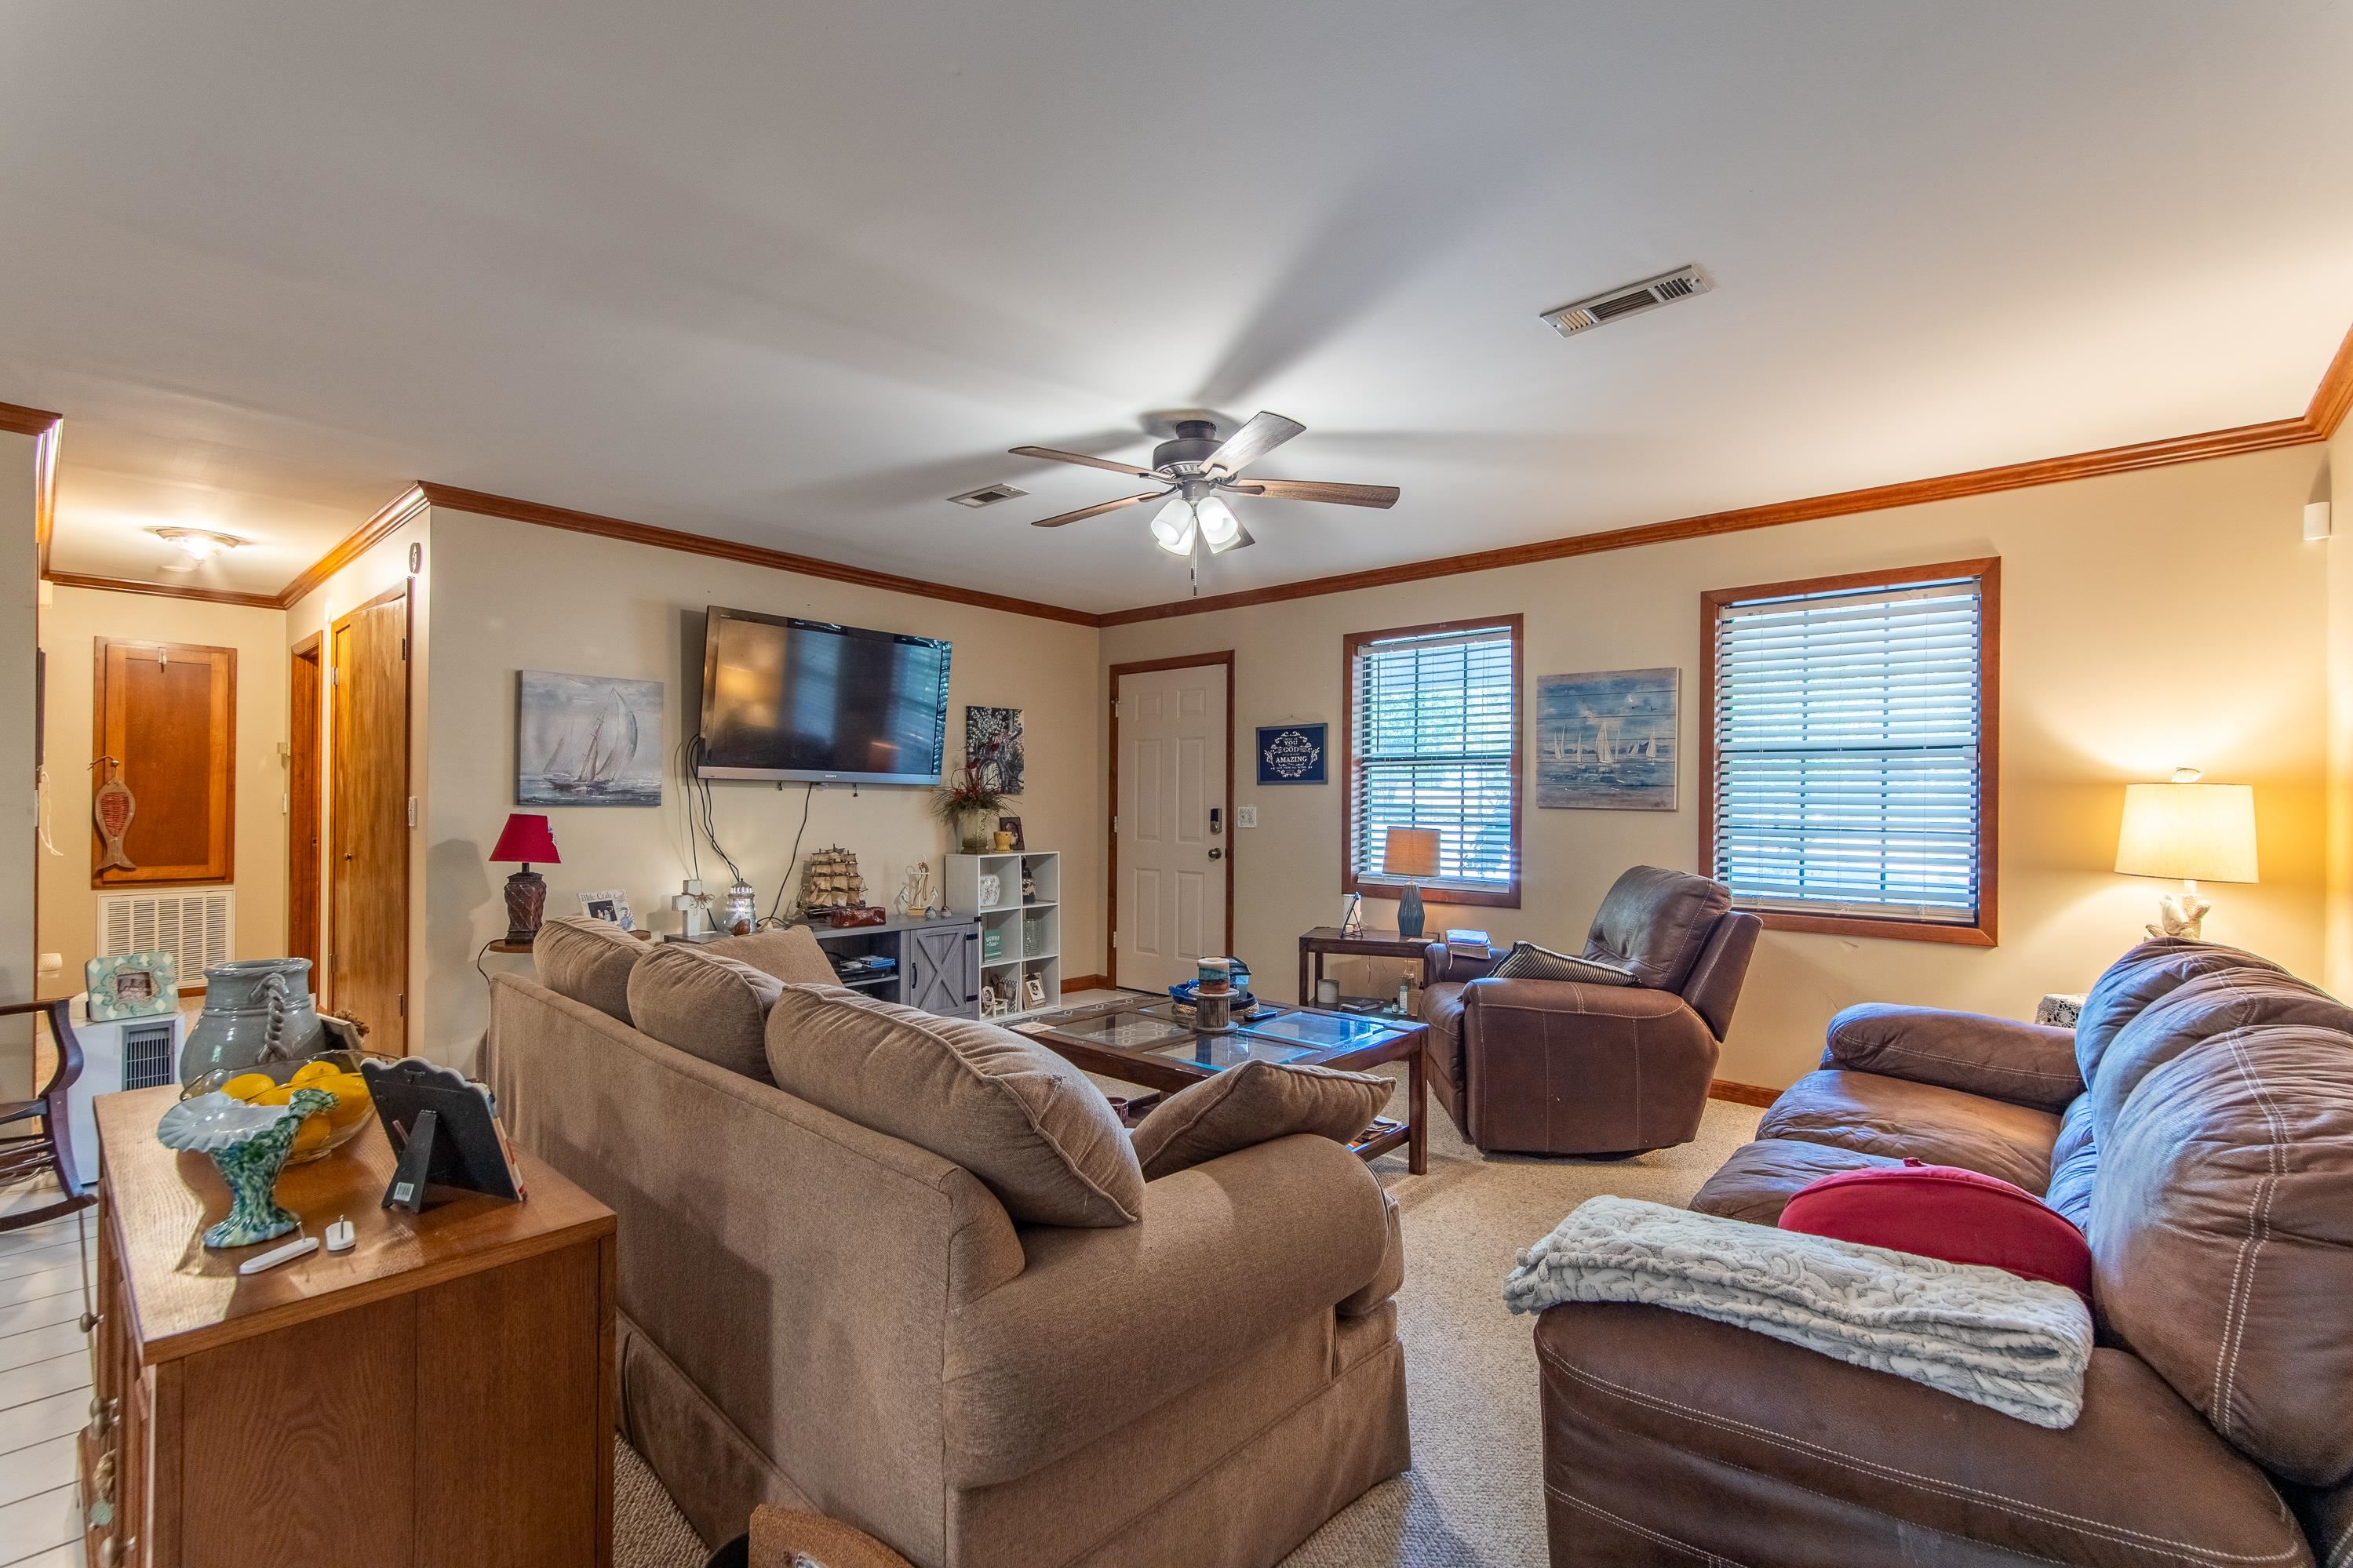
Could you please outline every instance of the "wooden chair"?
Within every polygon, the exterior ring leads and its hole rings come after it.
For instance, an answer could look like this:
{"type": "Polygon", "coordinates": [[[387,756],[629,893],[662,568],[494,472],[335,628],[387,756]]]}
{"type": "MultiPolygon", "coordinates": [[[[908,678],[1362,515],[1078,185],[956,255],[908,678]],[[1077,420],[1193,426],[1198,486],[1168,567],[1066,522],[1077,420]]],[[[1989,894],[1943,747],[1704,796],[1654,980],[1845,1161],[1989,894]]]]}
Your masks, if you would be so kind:
{"type": "Polygon", "coordinates": [[[58,1202],[0,1216],[0,1232],[23,1228],[90,1206],[95,1198],[84,1190],[72,1157],[67,1091],[83,1071],[83,1056],[69,1022],[70,1000],[63,999],[0,1005],[0,1018],[38,1013],[47,1015],[57,1055],[56,1070],[35,1100],[0,1102],[0,1185],[8,1185],[47,1171],[55,1173],[63,1193],[58,1202]],[[39,1131],[10,1131],[37,1120],[39,1131]]]}
{"type": "Polygon", "coordinates": [[[846,1524],[807,1511],[763,1504],[754,1512],[748,1535],[733,1539],[712,1555],[705,1568],[791,1568],[800,1561],[822,1564],[822,1568],[913,1568],[908,1561],[881,1542],[846,1524]]]}

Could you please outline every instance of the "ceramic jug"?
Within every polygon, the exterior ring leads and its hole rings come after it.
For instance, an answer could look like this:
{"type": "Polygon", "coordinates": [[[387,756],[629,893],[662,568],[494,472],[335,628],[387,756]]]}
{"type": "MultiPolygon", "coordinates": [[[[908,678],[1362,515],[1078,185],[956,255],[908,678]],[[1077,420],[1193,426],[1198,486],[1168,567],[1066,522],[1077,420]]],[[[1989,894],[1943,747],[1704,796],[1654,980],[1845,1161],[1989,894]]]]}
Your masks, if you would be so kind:
{"type": "Polygon", "coordinates": [[[310,961],[300,957],[231,962],[205,971],[207,987],[204,1006],[183,1048],[180,1078],[184,1087],[219,1068],[242,1069],[263,1060],[311,1056],[332,1045],[314,1007],[309,986],[310,961]]]}

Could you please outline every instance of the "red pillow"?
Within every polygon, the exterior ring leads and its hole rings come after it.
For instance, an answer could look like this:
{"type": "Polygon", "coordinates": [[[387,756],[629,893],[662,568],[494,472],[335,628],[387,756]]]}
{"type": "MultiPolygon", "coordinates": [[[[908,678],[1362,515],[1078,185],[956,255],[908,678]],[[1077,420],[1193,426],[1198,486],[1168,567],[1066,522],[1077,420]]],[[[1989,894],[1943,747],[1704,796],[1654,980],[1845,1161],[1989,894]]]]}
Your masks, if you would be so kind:
{"type": "Polygon", "coordinates": [[[1961,1263],[1989,1266],[2070,1289],[2091,1305],[2092,1257],[2084,1236],[2063,1215],[2024,1189],[1982,1173],[1906,1159],[1901,1167],[1879,1167],[1825,1175],[1798,1190],[1780,1215],[1779,1228],[1961,1263]]]}

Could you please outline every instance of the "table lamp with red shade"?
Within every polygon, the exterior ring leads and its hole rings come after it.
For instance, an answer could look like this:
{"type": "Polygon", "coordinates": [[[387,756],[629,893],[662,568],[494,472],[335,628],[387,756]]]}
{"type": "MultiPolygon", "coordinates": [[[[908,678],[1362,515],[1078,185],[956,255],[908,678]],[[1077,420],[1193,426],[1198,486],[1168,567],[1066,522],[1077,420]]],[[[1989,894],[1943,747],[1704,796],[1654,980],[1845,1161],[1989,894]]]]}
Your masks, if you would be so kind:
{"type": "Polygon", "coordinates": [[[522,869],[506,879],[504,896],[511,926],[505,940],[513,945],[532,944],[543,921],[547,890],[544,879],[532,868],[531,862],[561,864],[547,816],[540,814],[512,813],[508,818],[489,858],[494,863],[522,863],[522,869]]]}

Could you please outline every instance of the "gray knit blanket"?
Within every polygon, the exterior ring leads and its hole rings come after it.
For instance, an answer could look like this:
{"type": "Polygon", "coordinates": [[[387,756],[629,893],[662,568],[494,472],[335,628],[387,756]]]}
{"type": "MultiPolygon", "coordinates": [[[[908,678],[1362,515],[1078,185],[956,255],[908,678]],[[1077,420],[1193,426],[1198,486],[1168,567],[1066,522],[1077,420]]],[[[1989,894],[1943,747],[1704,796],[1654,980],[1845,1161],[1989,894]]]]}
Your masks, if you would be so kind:
{"type": "Polygon", "coordinates": [[[2069,1427],[2079,1415],[2094,1332],[2088,1311],[2073,1290],[1988,1267],[1959,1264],[1609,1195],[1581,1203],[1553,1232],[1522,1253],[1502,1290],[1512,1312],[1534,1312],[1564,1302],[1633,1302],[1655,1305],[1746,1329],[1864,1367],[1896,1374],[2044,1427],[2069,1427]]]}

